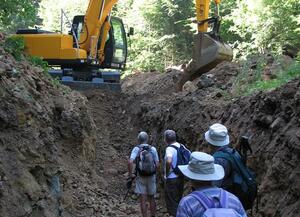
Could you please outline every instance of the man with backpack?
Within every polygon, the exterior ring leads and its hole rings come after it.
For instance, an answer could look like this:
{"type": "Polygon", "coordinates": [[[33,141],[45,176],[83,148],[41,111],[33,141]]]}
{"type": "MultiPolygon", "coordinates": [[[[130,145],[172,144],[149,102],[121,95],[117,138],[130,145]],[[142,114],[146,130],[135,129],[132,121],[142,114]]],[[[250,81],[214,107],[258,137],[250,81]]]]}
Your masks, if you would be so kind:
{"type": "Polygon", "coordinates": [[[147,217],[147,197],[149,200],[151,217],[155,217],[156,207],[154,196],[156,192],[156,172],[159,167],[159,160],[156,148],[148,144],[148,134],[145,132],[140,132],[138,135],[138,139],[139,145],[133,148],[130,157],[128,165],[129,179],[132,180],[136,177],[136,181],[135,192],[136,194],[140,195],[140,202],[141,212],[143,217],[147,217]],[[133,165],[135,162],[136,171],[137,172],[133,173],[133,165]]]}
{"type": "Polygon", "coordinates": [[[183,145],[177,142],[176,141],[176,135],[175,131],[171,130],[166,130],[164,133],[164,141],[167,146],[164,159],[164,167],[165,189],[165,199],[167,210],[169,214],[175,217],[178,205],[181,199],[183,194],[184,182],[184,177],[178,168],[178,165],[187,165],[190,157],[190,151],[183,145]]]}
{"type": "Polygon", "coordinates": [[[215,185],[221,187],[237,196],[240,200],[246,210],[251,209],[254,201],[257,195],[257,184],[253,173],[245,164],[240,154],[234,149],[229,147],[229,137],[227,128],[221,124],[217,123],[213,124],[205,134],[205,139],[208,143],[208,152],[213,155],[215,159],[215,163],[220,165],[224,168],[225,174],[224,179],[219,181],[214,182],[215,185]]]}
{"type": "Polygon", "coordinates": [[[245,211],[241,203],[237,197],[231,193],[221,188],[215,187],[213,185],[213,181],[221,180],[224,176],[224,170],[222,166],[215,164],[213,156],[210,155],[203,152],[193,152],[188,165],[179,166],[179,168],[184,175],[189,179],[190,179],[193,192],[181,199],[180,203],[178,207],[176,217],[243,217],[247,216],[245,211]]]}

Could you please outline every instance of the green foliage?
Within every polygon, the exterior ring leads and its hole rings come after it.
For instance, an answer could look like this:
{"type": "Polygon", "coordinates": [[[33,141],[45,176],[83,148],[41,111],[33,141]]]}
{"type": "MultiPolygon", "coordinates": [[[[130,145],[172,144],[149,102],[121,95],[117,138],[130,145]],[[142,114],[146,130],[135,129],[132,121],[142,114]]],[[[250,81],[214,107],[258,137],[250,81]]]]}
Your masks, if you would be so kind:
{"type": "Polygon", "coordinates": [[[263,74],[265,69],[267,65],[267,60],[265,57],[261,57],[256,61],[256,68],[251,70],[252,61],[245,61],[242,67],[241,71],[235,81],[232,90],[232,96],[235,97],[244,95],[248,95],[256,91],[263,91],[273,89],[281,86],[286,83],[295,78],[300,77],[300,62],[296,61],[289,63],[284,66],[284,62],[282,57],[276,57],[274,61],[282,67],[276,71],[272,72],[275,78],[268,80],[263,80],[263,74]]]}
{"type": "Polygon", "coordinates": [[[0,13],[0,31],[10,32],[14,32],[19,28],[26,28],[26,27],[41,23],[41,21],[37,16],[40,0],[0,0],[0,6],[1,4],[0,13]]]}
{"type": "Polygon", "coordinates": [[[193,0],[181,1],[183,0],[132,0],[127,2],[119,2],[114,11],[114,15],[120,16],[128,26],[133,26],[135,29],[135,35],[130,37],[129,42],[129,56],[127,66],[132,70],[152,71],[150,70],[163,71],[168,66],[176,64],[180,64],[190,59],[191,55],[192,32],[190,30],[190,17],[194,16],[193,0]]]}
{"type": "MultiPolygon", "coordinates": [[[[60,31],[61,27],[61,9],[63,9],[66,14],[67,15],[70,22],[72,22],[74,16],[77,15],[84,15],[86,11],[88,2],[90,1],[85,0],[63,0],[65,1],[57,0],[41,0],[39,15],[43,20],[43,25],[41,26],[45,29],[52,31],[60,31]]],[[[67,22],[66,18],[64,16],[63,23],[63,32],[66,33],[70,30],[70,26],[67,22]]]]}
{"type": "Polygon", "coordinates": [[[19,36],[13,36],[6,38],[6,39],[4,43],[4,48],[6,52],[8,52],[14,56],[16,60],[21,60],[22,54],[24,50],[25,46],[25,43],[23,37],[19,36]]]}
{"type": "Polygon", "coordinates": [[[259,80],[255,82],[248,87],[246,91],[246,94],[250,94],[256,91],[263,90],[268,90],[273,89],[279,87],[295,78],[300,77],[300,63],[298,62],[297,62],[293,64],[286,70],[280,72],[275,79],[265,81],[259,80]]]}
{"type": "Polygon", "coordinates": [[[150,32],[154,32],[151,34],[156,42],[156,49],[152,52],[160,54],[159,59],[164,61],[163,64],[165,66],[184,63],[182,62],[187,61],[191,58],[192,45],[193,38],[192,33],[190,26],[190,18],[194,16],[193,1],[189,0],[181,1],[183,0],[151,0],[146,2],[143,8],[142,13],[147,24],[150,32]]]}
{"type": "MultiPolygon", "coordinates": [[[[118,9],[115,13],[125,16],[125,23],[129,23],[136,27],[136,35],[132,38],[129,53],[129,66],[138,70],[163,70],[166,66],[170,65],[183,63],[191,58],[192,41],[192,33],[190,20],[195,17],[195,7],[192,1],[168,0],[158,0],[136,1],[132,0],[129,4],[123,3],[123,5],[118,4],[118,9]],[[135,21],[139,16],[139,24],[135,21]],[[135,7],[138,3],[139,7],[135,7]]],[[[223,18],[221,23],[220,33],[223,40],[234,48],[235,57],[244,59],[249,55],[253,53],[263,53],[270,52],[277,55],[281,54],[284,47],[299,48],[300,28],[300,2],[297,0],[250,0],[248,1],[236,0],[221,1],[220,14],[223,18]]],[[[214,8],[213,2],[210,9],[214,8]]]]}
{"type": "Polygon", "coordinates": [[[48,72],[49,68],[48,63],[41,58],[39,57],[34,56],[30,56],[29,55],[28,60],[32,65],[36,66],[41,67],[46,74],[49,75],[48,72]]]}
{"type": "Polygon", "coordinates": [[[144,36],[140,34],[135,34],[130,40],[134,41],[135,42],[131,44],[129,54],[129,60],[127,65],[130,69],[142,71],[150,71],[156,69],[154,70],[163,71],[164,69],[164,62],[161,58],[162,58],[162,48],[153,37],[144,36]]]}
{"type": "Polygon", "coordinates": [[[296,59],[299,63],[300,61],[300,50],[297,54],[296,59]]]}
{"type": "Polygon", "coordinates": [[[229,34],[233,34],[240,37],[233,43],[237,49],[237,57],[259,52],[264,53],[267,51],[271,51],[275,54],[281,54],[284,47],[287,46],[299,48],[300,44],[299,38],[300,38],[300,0],[251,0],[247,1],[237,0],[235,7],[227,17],[227,18],[232,24],[229,30],[229,34]]]}
{"type": "Polygon", "coordinates": [[[49,71],[49,67],[48,63],[41,58],[40,57],[32,56],[28,56],[27,58],[30,63],[35,66],[40,67],[43,69],[43,74],[51,81],[52,85],[56,88],[60,88],[62,89],[64,94],[71,92],[69,91],[71,90],[67,87],[61,84],[59,79],[57,78],[52,77],[48,72],[49,71]]]}

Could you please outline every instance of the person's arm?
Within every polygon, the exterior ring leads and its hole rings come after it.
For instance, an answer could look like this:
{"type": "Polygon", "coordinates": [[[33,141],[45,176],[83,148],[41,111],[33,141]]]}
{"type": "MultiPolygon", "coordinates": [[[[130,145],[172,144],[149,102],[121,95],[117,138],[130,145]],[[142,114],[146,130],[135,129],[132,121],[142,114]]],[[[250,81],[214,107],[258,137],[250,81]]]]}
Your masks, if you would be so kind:
{"type": "Polygon", "coordinates": [[[128,161],[128,178],[133,178],[134,176],[133,172],[132,174],[133,166],[133,161],[134,160],[130,159],[128,161]]]}
{"type": "Polygon", "coordinates": [[[172,157],[167,157],[166,162],[166,176],[167,178],[171,170],[172,166],[172,157]]]}
{"type": "Polygon", "coordinates": [[[160,167],[159,161],[154,162],[156,163],[155,166],[156,166],[156,170],[159,171],[159,165],[160,167]]]}
{"type": "Polygon", "coordinates": [[[152,147],[154,155],[155,165],[157,170],[159,170],[159,160],[158,153],[155,147],[152,147]]]}
{"type": "Polygon", "coordinates": [[[135,159],[136,159],[139,149],[136,146],[132,151],[130,157],[128,161],[128,178],[132,178],[136,176],[133,173],[133,164],[135,159]]]}
{"type": "Polygon", "coordinates": [[[172,163],[173,157],[172,148],[170,147],[169,146],[166,150],[166,176],[167,178],[170,173],[172,168],[172,163]]]}
{"type": "Polygon", "coordinates": [[[239,208],[235,210],[243,217],[247,217],[247,214],[242,204],[238,198],[234,195],[232,196],[234,196],[234,200],[237,202],[238,206],[235,206],[239,208]]]}
{"type": "Polygon", "coordinates": [[[187,206],[185,199],[184,197],[180,202],[177,209],[176,217],[188,217],[193,216],[190,211],[189,206],[187,206]]]}

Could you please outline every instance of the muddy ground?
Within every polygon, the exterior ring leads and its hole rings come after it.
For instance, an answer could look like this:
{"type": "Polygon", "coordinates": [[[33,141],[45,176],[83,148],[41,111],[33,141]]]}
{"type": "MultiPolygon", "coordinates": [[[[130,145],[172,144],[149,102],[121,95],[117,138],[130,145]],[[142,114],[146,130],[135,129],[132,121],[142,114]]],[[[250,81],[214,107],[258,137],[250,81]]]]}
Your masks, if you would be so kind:
{"type": "MultiPolygon", "coordinates": [[[[164,74],[158,73],[136,74],[126,78],[122,84],[122,94],[98,90],[88,91],[80,93],[61,86],[54,82],[38,68],[32,66],[25,60],[18,62],[0,46],[0,216],[45,216],[49,217],[66,216],[87,217],[102,216],[140,216],[136,195],[130,193],[125,201],[127,169],[126,162],[131,150],[136,144],[136,135],[141,130],[146,130],[151,136],[151,143],[157,146],[160,156],[163,156],[164,145],[162,141],[162,134],[165,129],[174,129],[178,134],[178,140],[188,146],[192,150],[202,150],[203,134],[211,124],[218,122],[225,124],[229,130],[233,147],[241,135],[248,135],[254,152],[249,159],[249,164],[256,173],[259,184],[259,211],[255,216],[269,217],[286,216],[294,217],[300,215],[300,173],[299,169],[300,149],[300,80],[297,79],[278,89],[264,93],[260,92],[250,96],[232,99],[223,93],[230,92],[234,83],[234,79],[240,72],[240,66],[233,63],[224,63],[200,78],[185,85],[183,92],[176,93],[175,84],[182,71],[173,69],[164,74]]],[[[164,204],[160,175],[158,175],[159,190],[156,196],[158,204],[158,216],[167,216],[164,204]]]]}

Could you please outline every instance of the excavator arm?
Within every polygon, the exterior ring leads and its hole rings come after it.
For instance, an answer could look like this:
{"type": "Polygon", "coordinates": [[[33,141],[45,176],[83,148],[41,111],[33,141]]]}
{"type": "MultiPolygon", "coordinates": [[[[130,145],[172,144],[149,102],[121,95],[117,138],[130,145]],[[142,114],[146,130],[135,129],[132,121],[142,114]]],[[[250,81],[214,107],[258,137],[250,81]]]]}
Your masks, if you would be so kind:
{"type": "Polygon", "coordinates": [[[119,0],[90,0],[86,13],[84,17],[84,27],[83,31],[80,36],[83,41],[79,42],[81,48],[85,50],[89,51],[89,58],[94,60],[98,59],[100,65],[104,60],[104,49],[105,43],[107,39],[108,33],[111,27],[110,21],[112,16],[110,14],[113,7],[119,0]]]}
{"type": "Polygon", "coordinates": [[[183,74],[179,81],[177,85],[177,90],[181,91],[183,86],[187,81],[192,80],[198,77],[212,69],[217,65],[223,61],[231,61],[233,55],[232,48],[226,44],[222,42],[222,41],[219,35],[219,29],[221,20],[219,14],[219,10],[220,0],[215,0],[215,9],[213,17],[209,18],[210,4],[210,0],[196,0],[196,14],[198,29],[198,33],[194,37],[194,42],[193,55],[192,59],[184,70],[183,74]],[[208,33],[208,27],[211,23],[213,26],[212,30],[208,33]]]}

